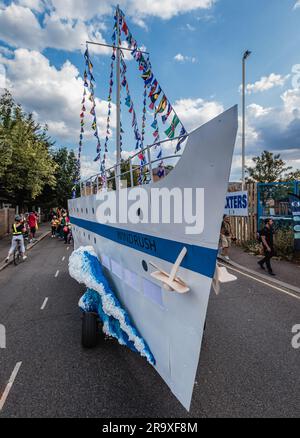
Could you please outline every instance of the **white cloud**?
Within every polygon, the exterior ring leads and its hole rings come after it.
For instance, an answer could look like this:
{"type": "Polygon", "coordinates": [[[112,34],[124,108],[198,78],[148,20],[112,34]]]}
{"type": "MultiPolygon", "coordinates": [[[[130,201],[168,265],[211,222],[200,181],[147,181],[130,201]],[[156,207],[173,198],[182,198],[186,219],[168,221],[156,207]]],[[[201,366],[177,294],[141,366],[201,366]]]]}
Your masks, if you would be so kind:
{"type": "MultiPolygon", "coordinates": [[[[116,3],[112,0],[89,0],[88,7],[86,0],[29,0],[16,0],[8,5],[0,3],[0,38],[12,47],[29,49],[41,51],[47,48],[61,49],[71,51],[78,50],[87,39],[105,42],[101,32],[107,28],[103,21],[109,15],[111,19],[116,3]]],[[[120,0],[121,6],[134,23],[147,30],[147,25],[145,20],[149,17],[157,17],[163,19],[169,19],[179,14],[194,10],[211,8],[216,0],[143,0],[120,0]]],[[[109,54],[112,50],[94,46],[91,50],[98,53],[109,54]]],[[[188,24],[188,29],[193,30],[192,26],[188,24]]],[[[193,57],[190,62],[195,62],[193,57]]]]}
{"type": "Polygon", "coordinates": [[[0,64],[0,93],[5,89],[6,85],[6,71],[4,65],[0,64]]]}
{"type": "Polygon", "coordinates": [[[18,4],[27,8],[29,8],[33,10],[38,12],[42,12],[49,6],[49,2],[48,2],[44,0],[18,0],[17,3],[18,4]]]}
{"type": "MultiPolygon", "coordinates": [[[[7,86],[11,90],[16,101],[20,103],[27,111],[34,112],[38,121],[43,124],[47,123],[49,127],[49,131],[50,135],[61,140],[77,142],[79,136],[81,104],[83,89],[83,82],[76,67],[67,60],[60,69],[56,69],[45,56],[36,51],[30,51],[26,49],[16,49],[14,59],[3,60],[7,71],[7,86]]],[[[101,138],[105,137],[106,132],[105,128],[107,115],[108,105],[106,101],[101,100],[101,103],[97,98],[97,116],[101,138]]],[[[111,125],[115,127],[115,107],[113,104],[112,113],[112,120],[111,125]]],[[[91,120],[92,116],[87,116],[86,121],[88,127],[92,122],[91,120]]],[[[91,138],[92,134],[91,129],[87,129],[91,138]]]]}
{"type": "MultiPolygon", "coordinates": [[[[275,87],[283,86],[286,82],[289,79],[290,75],[283,76],[278,74],[271,73],[269,76],[265,76],[263,77],[258,81],[253,84],[248,84],[246,87],[246,92],[249,94],[262,92],[267,91],[275,87]]],[[[241,86],[240,89],[241,91],[241,86]]]]}
{"type": "Polygon", "coordinates": [[[220,114],[224,111],[223,105],[218,102],[214,101],[206,101],[200,98],[194,99],[183,99],[177,100],[173,106],[179,117],[188,131],[192,130],[200,126],[220,114]]]}
{"type": "Polygon", "coordinates": [[[294,9],[296,9],[300,8],[300,0],[297,0],[297,1],[294,6],[294,9]]]}
{"type": "MultiPolygon", "coordinates": [[[[100,31],[103,27],[101,22],[96,25],[92,24],[87,24],[81,20],[63,19],[56,13],[46,14],[42,26],[36,16],[30,8],[12,3],[4,9],[0,9],[0,38],[12,47],[18,47],[31,49],[40,51],[46,48],[52,48],[73,51],[81,49],[81,44],[88,40],[96,40],[99,42],[106,43],[100,31]]],[[[92,46],[91,51],[98,53],[107,54],[111,54],[111,49],[97,46],[92,46]]]]}
{"type": "Polygon", "coordinates": [[[81,176],[82,180],[85,180],[99,173],[100,171],[100,167],[99,162],[94,162],[92,157],[83,155],[82,157],[81,155],[81,176]]]}
{"type": "Polygon", "coordinates": [[[196,63],[197,61],[198,60],[194,57],[185,56],[180,53],[178,53],[178,54],[174,56],[174,60],[181,63],[187,62],[196,63]]]}
{"type": "MultiPolygon", "coordinates": [[[[150,16],[165,19],[169,19],[179,14],[190,12],[194,10],[207,9],[211,8],[214,4],[216,0],[130,0],[120,0],[119,2],[120,6],[129,17],[137,19],[142,19],[150,16]]],[[[60,17],[67,18],[78,18],[86,20],[90,19],[97,15],[110,14],[115,6],[116,2],[112,0],[89,0],[89,6],[88,8],[86,0],[64,0],[63,2],[60,0],[52,0],[53,6],[60,17]]]]}

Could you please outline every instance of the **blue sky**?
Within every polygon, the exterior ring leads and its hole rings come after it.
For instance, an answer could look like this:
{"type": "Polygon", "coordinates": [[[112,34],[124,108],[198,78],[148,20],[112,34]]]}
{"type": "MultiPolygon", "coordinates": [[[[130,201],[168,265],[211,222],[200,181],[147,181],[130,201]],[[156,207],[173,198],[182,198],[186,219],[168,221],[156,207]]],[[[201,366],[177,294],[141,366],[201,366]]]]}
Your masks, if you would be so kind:
{"type": "MultiPolygon", "coordinates": [[[[128,26],[140,45],[144,45],[150,51],[153,70],[161,85],[187,128],[191,129],[205,122],[223,110],[241,101],[239,87],[241,83],[241,60],[244,49],[250,49],[253,53],[247,63],[247,163],[251,163],[251,158],[265,149],[278,152],[295,168],[300,168],[300,81],[294,72],[300,68],[300,37],[300,3],[295,0],[143,0],[121,0],[121,6],[127,17],[128,26]]],[[[1,83],[11,89],[15,97],[29,111],[33,111],[40,122],[49,124],[50,134],[57,140],[57,144],[77,148],[79,131],[80,96],[82,92],[83,44],[87,38],[110,43],[113,23],[112,1],[80,0],[20,0],[13,2],[0,0],[0,75],[1,83]]],[[[108,50],[103,53],[92,53],[97,84],[99,130],[104,134],[107,107],[108,77],[110,60],[108,50]]],[[[141,109],[142,85],[135,61],[128,61],[128,79],[133,100],[137,109],[141,109]]],[[[88,139],[85,145],[83,167],[85,174],[97,170],[97,164],[93,163],[96,145],[88,139]]],[[[125,157],[134,147],[129,118],[124,106],[125,157]]],[[[233,163],[231,180],[239,180],[241,175],[240,164],[240,138],[239,134],[233,163]]],[[[110,143],[110,162],[113,161],[114,138],[110,143]]],[[[151,129],[147,139],[151,140],[151,129]]]]}

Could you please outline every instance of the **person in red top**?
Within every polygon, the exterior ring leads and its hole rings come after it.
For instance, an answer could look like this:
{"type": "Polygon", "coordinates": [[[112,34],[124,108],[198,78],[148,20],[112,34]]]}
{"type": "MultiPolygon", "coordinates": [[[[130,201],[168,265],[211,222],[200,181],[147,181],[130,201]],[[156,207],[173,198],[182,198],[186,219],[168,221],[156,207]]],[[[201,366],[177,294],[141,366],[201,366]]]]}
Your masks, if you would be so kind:
{"type": "Polygon", "coordinates": [[[28,223],[30,230],[30,242],[32,242],[34,240],[37,229],[37,218],[35,213],[33,212],[31,212],[28,217],[28,223]]]}

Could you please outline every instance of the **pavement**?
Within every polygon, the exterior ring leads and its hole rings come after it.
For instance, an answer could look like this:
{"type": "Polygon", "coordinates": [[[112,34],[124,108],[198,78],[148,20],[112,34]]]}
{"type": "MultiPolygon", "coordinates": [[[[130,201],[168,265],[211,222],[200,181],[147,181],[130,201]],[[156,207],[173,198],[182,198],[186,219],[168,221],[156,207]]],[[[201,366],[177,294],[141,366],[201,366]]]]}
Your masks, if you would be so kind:
{"type": "MultiPolygon", "coordinates": [[[[1,239],[0,240],[0,271],[6,268],[8,266],[5,262],[11,243],[11,239],[12,239],[11,235],[8,235],[1,239]]],[[[25,242],[27,252],[28,251],[29,251],[42,240],[50,234],[49,225],[48,223],[42,223],[44,224],[39,224],[39,228],[37,232],[35,237],[35,241],[32,243],[28,244],[25,242]]],[[[12,260],[10,260],[11,264],[12,260]]]]}
{"type": "Polygon", "coordinates": [[[285,284],[288,287],[292,286],[292,289],[300,292],[300,264],[298,264],[283,260],[277,260],[276,258],[272,260],[272,264],[273,270],[277,277],[272,278],[268,275],[267,271],[263,271],[258,265],[258,261],[264,257],[262,256],[256,256],[249,253],[237,246],[230,247],[230,259],[229,265],[231,264],[236,267],[239,267],[248,269],[254,274],[273,283],[281,285],[285,284]]]}
{"type": "Polygon", "coordinates": [[[72,248],[55,239],[45,238],[29,252],[29,260],[16,267],[11,265],[0,273],[0,324],[5,325],[7,337],[7,349],[0,349],[0,398],[7,397],[0,413],[0,418],[45,418],[50,417],[93,418],[182,418],[249,417],[300,417],[299,395],[300,391],[299,367],[300,361],[300,351],[292,348],[292,327],[300,322],[300,294],[285,291],[240,270],[233,271],[238,278],[236,282],[223,285],[220,295],[211,294],[207,317],[207,324],[195,387],[191,411],[187,413],[152,367],[140,356],[121,346],[114,340],[105,340],[100,335],[98,348],[86,350],[81,347],[81,325],[78,301],[84,289],[68,276],[68,261],[72,248]],[[4,391],[12,375],[9,395],[4,391]]]}

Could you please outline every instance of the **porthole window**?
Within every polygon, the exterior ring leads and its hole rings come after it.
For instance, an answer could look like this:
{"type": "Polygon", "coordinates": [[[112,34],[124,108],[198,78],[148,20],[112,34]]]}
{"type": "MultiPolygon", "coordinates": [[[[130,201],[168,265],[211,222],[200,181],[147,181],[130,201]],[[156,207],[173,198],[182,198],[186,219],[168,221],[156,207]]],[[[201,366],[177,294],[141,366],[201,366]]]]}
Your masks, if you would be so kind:
{"type": "Polygon", "coordinates": [[[88,214],[88,209],[86,207],[86,214],[88,214]]]}
{"type": "Polygon", "coordinates": [[[143,268],[145,272],[148,272],[148,266],[145,260],[143,260],[142,263],[143,268]]]}
{"type": "Polygon", "coordinates": [[[94,242],[96,245],[97,241],[96,238],[94,238],[94,242]]]}
{"type": "Polygon", "coordinates": [[[88,235],[88,239],[90,240],[90,235],[88,235]]]}
{"type": "Polygon", "coordinates": [[[81,208],[81,213],[83,213],[83,208],[81,208]]]}
{"type": "Polygon", "coordinates": [[[95,214],[95,211],[93,207],[92,209],[92,213],[95,214]]]}

